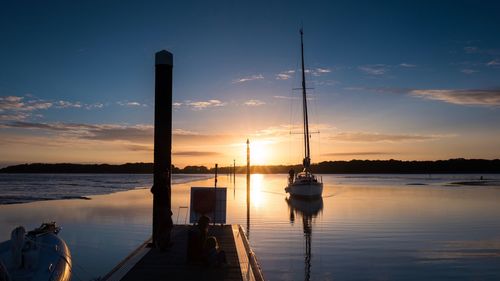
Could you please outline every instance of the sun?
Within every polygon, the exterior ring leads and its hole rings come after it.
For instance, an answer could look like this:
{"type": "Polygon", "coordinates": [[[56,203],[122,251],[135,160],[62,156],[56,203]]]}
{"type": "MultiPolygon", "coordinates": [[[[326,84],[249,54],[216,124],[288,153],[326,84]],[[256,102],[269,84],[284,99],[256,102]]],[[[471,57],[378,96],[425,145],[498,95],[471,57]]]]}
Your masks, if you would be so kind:
{"type": "Polygon", "coordinates": [[[267,164],[272,155],[271,149],[269,147],[268,142],[264,141],[255,141],[250,143],[250,158],[251,156],[250,162],[254,165],[262,165],[267,164]]]}

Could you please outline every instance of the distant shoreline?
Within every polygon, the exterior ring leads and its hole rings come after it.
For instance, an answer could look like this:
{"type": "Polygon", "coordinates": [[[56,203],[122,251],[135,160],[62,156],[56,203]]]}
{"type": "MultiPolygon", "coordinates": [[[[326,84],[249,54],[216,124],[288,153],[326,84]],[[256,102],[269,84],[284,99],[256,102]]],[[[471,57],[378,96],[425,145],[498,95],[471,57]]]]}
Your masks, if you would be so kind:
{"type": "MultiPolygon", "coordinates": [[[[328,161],[317,163],[311,165],[311,171],[320,174],[422,174],[447,173],[500,173],[500,159],[489,160],[479,159],[456,159],[429,161],[404,161],[403,160],[362,160],[340,161],[328,161]]],[[[117,165],[105,164],[82,164],[60,163],[55,164],[41,163],[34,163],[32,164],[23,164],[10,166],[0,169],[0,173],[53,173],[55,174],[66,173],[121,174],[153,174],[153,163],[129,163],[117,165]]],[[[255,173],[272,174],[287,173],[291,168],[298,172],[302,169],[301,165],[257,165],[251,167],[251,172],[255,173]]],[[[173,166],[172,171],[175,174],[211,174],[215,172],[213,168],[208,168],[204,166],[188,166],[181,168],[173,166]]],[[[220,174],[233,173],[233,167],[228,166],[217,169],[220,174]]],[[[239,174],[246,173],[246,166],[237,166],[234,171],[239,174]]]]}

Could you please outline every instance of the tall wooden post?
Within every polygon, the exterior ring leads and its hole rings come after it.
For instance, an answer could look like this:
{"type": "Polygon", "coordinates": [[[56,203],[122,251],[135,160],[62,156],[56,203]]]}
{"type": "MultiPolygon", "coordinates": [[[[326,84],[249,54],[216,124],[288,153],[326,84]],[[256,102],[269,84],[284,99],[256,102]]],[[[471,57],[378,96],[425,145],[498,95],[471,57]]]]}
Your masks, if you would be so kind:
{"type": "Polygon", "coordinates": [[[172,136],[172,83],[173,55],[167,51],[163,50],[155,54],[155,110],[154,133],[154,172],[153,187],[150,189],[153,194],[153,246],[163,249],[167,248],[170,241],[170,232],[173,227],[171,205],[171,158],[172,136]]]}
{"type": "Polygon", "coordinates": [[[250,233],[250,150],[249,141],[247,138],[247,167],[246,171],[247,173],[246,177],[247,185],[247,236],[249,239],[250,233]]]}

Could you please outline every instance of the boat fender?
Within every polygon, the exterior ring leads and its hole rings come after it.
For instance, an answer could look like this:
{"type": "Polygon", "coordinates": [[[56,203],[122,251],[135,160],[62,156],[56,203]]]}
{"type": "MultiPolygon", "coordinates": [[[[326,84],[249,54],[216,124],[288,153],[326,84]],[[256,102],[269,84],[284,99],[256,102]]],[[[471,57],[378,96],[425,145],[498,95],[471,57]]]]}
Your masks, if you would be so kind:
{"type": "Polygon", "coordinates": [[[0,281],[8,281],[12,280],[10,278],[7,270],[6,267],[0,259],[0,281]]]}
{"type": "Polygon", "coordinates": [[[23,257],[22,252],[24,244],[25,235],[26,231],[24,227],[20,226],[16,228],[11,232],[11,249],[13,265],[16,269],[22,267],[23,263],[23,257]]]}

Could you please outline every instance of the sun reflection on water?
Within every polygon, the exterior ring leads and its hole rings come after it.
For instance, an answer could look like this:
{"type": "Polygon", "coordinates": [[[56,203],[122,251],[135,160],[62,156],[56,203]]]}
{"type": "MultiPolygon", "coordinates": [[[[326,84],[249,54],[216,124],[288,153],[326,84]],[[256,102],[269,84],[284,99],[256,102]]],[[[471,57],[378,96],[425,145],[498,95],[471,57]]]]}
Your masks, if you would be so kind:
{"type": "Polygon", "coordinates": [[[250,200],[253,207],[258,209],[259,208],[264,205],[265,205],[265,201],[267,201],[264,193],[263,194],[264,179],[264,175],[260,174],[253,174],[251,175],[250,184],[250,193],[251,197],[250,200]]]}

